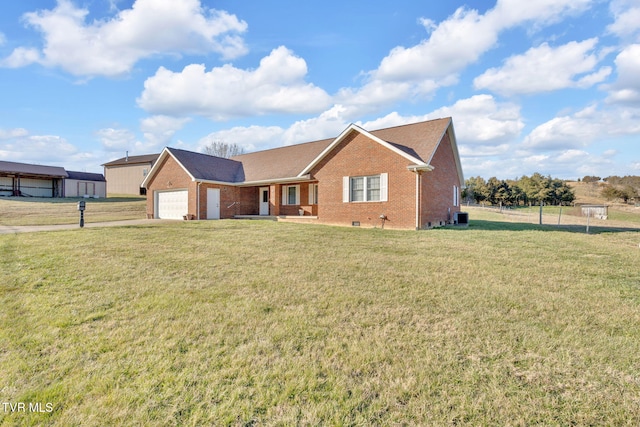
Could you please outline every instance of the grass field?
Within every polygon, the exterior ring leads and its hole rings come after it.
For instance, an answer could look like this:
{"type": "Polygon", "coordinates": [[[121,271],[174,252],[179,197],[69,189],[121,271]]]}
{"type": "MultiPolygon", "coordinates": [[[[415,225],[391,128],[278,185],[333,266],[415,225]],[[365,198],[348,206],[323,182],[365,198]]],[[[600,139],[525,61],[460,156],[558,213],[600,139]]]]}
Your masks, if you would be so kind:
{"type": "Polygon", "coordinates": [[[470,228],[447,228],[420,232],[348,228],[255,221],[176,222],[130,227],[0,235],[0,394],[2,403],[25,403],[27,411],[11,411],[11,406],[0,407],[0,425],[100,426],[109,425],[574,425],[639,425],[640,417],[640,232],[631,226],[615,232],[596,227],[590,235],[583,230],[505,221],[505,215],[480,210],[472,212],[470,228]],[[40,404],[41,412],[28,411],[30,405],[40,404]]]}
{"type": "Polygon", "coordinates": [[[8,225],[12,226],[25,225],[71,224],[79,222],[79,213],[77,209],[77,201],[84,200],[86,205],[85,216],[85,223],[146,218],[146,198],[103,198],[99,199],[69,198],[35,198],[13,197],[0,197],[0,225],[8,225]]]}

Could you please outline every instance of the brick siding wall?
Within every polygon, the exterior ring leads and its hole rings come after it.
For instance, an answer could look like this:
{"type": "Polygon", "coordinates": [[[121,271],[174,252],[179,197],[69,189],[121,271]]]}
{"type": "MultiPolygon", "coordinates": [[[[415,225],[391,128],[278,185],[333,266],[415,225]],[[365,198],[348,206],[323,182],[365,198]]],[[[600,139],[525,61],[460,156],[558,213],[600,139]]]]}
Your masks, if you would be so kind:
{"type": "Polygon", "coordinates": [[[430,164],[435,168],[430,172],[423,172],[421,179],[421,228],[428,228],[430,222],[432,226],[439,226],[441,222],[445,223],[453,220],[453,214],[461,209],[453,205],[453,189],[455,185],[460,189],[461,185],[448,131],[443,138],[430,164]]]}
{"type": "Polygon", "coordinates": [[[158,171],[148,184],[147,205],[147,214],[151,217],[155,216],[154,207],[155,191],[187,189],[189,193],[188,198],[188,214],[194,218],[198,218],[198,204],[200,212],[199,218],[203,219],[207,218],[207,188],[220,188],[220,218],[231,218],[239,214],[258,214],[258,189],[254,187],[239,187],[216,184],[204,183],[199,186],[197,182],[192,181],[185,171],[171,156],[167,156],[162,162],[158,171]],[[200,198],[198,203],[198,186],[200,198]]]}
{"type": "Polygon", "coordinates": [[[318,193],[318,222],[329,224],[351,225],[355,221],[364,227],[379,227],[383,224],[379,216],[384,215],[389,219],[385,223],[385,228],[415,228],[415,174],[406,168],[411,162],[358,132],[353,131],[320,162],[311,172],[312,177],[319,180],[318,193]],[[343,176],[365,176],[381,174],[388,173],[388,202],[343,202],[343,176]]]}
{"type": "Polygon", "coordinates": [[[147,185],[147,215],[154,219],[155,216],[154,207],[155,195],[155,191],[170,190],[176,190],[185,189],[189,190],[189,214],[196,215],[196,209],[195,196],[192,204],[192,195],[195,195],[195,187],[190,178],[181,167],[171,156],[167,156],[159,166],[160,168],[147,185]]]}

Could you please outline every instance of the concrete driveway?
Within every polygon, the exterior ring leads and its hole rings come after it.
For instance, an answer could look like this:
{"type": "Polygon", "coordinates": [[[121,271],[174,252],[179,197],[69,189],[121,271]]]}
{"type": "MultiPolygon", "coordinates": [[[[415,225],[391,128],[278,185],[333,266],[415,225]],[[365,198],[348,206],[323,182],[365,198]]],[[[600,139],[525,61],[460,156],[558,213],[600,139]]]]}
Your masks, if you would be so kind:
{"type": "MultiPolygon", "coordinates": [[[[79,224],[65,224],[61,225],[45,225],[23,226],[10,226],[0,225],[0,234],[7,234],[46,231],[66,230],[73,229],[80,229],[79,224]]],[[[138,219],[134,220],[128,220],[92,223],[85,223],[84,228],[95,228],[115,226],[123,226],[149,224],[155,224],[166,221],[160,220],[138,219]]]]}

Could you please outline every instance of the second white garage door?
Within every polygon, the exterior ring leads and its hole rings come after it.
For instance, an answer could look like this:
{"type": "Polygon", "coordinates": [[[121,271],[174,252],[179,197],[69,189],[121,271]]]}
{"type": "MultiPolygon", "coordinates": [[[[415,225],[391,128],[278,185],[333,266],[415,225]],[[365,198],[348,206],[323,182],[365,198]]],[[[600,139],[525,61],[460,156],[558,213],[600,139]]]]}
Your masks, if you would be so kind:
{"type": "Polygon", "coordinates": [[[170,191],[156,192],[156,207],[157,217],[161,219],[183,219],[183,216],[188,213],[188,190],[177,190],[175,191],[170,191]]]}

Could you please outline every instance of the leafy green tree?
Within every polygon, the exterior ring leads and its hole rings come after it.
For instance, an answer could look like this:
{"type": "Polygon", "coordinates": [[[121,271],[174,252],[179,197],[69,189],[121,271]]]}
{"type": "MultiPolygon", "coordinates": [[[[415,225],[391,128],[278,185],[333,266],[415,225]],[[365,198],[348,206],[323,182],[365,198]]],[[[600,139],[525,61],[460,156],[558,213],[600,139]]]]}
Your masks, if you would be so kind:
{"type": "Polygon", "coordinates": [[[481,176],[469,178],[465,181],[465,188],[463,192],[463,197],[472,199],[478,204],[484,202],[487,198],[488,194],[487,189],[487,185],[486,181],[481,176]]]}
{"type": "Polygon", "coordinates": [[[526,199],[526,195],[520,186],[517,180],[511,180],[506,182],[510,186],[511,200],[511,204],[516,205],[514,206],[519,206],[522,201],[523,203],[526,199]]]}
{"type": "Polygon", "coordinates": [[[556,205],[560,205],[569,204],[575,200],[575,194],[573,190],[568,185],[565,181],[557,179],[551,179],[549,183],[550,187],[549,198],[545,201],[556,205]]]}

